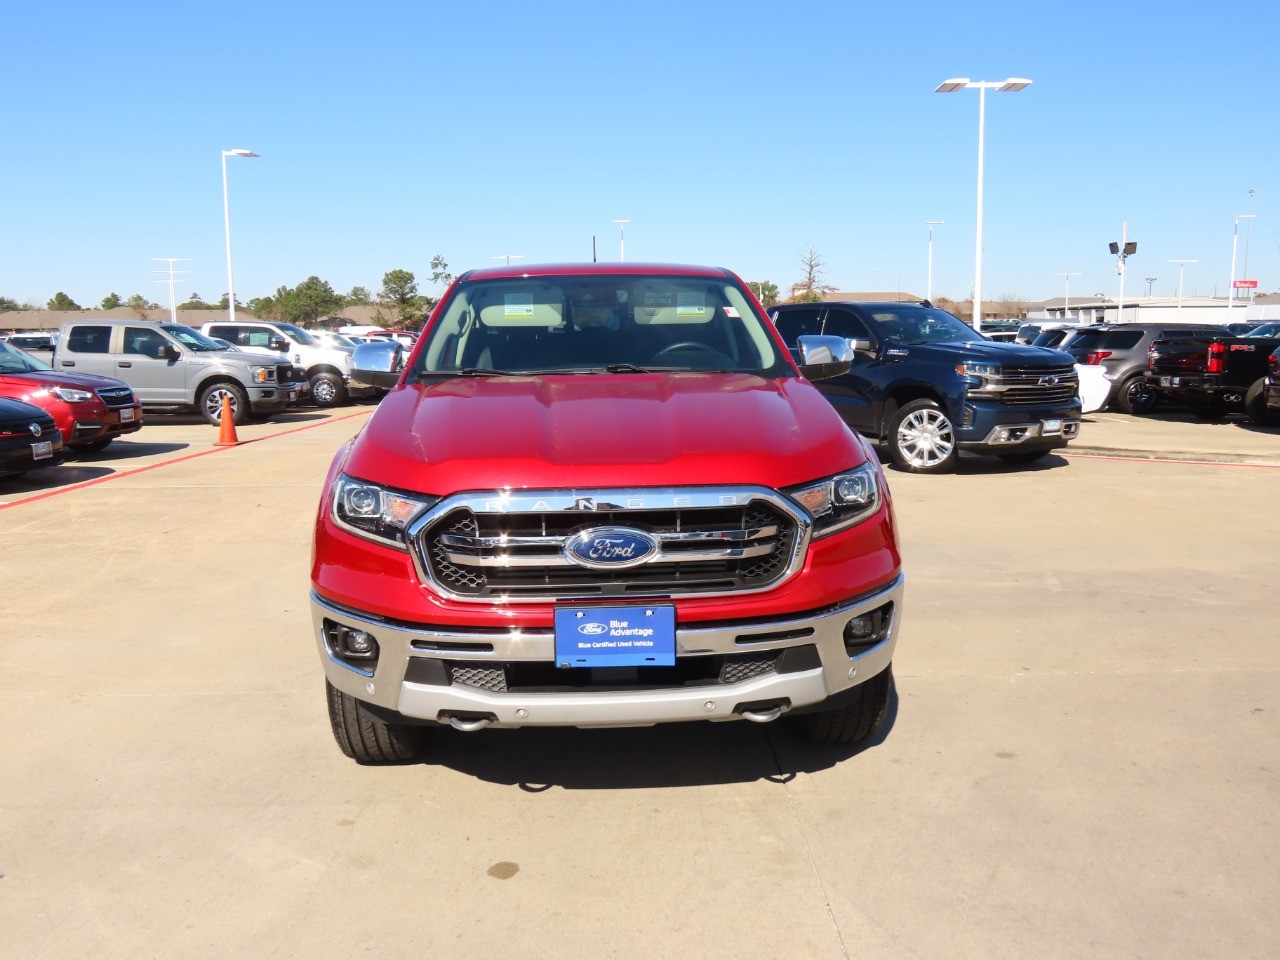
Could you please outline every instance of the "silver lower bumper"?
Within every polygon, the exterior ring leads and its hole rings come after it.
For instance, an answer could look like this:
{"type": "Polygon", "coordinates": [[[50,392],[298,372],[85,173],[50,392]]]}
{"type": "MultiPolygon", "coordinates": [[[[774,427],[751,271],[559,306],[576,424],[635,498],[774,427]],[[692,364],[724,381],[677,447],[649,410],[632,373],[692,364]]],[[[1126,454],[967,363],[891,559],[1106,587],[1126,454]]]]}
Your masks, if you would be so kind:
{"type": "Polygon", "coordinates": [[[411,718],[444,722],[452,715],[492,715],[492,726],[638,726],[667,722],[735,719],[744,704],[785,703],[791,709],[813,705],[876,676],[891,663],[901,619],[905,579],[901,576],[872,595],[818,614],[718,627],[677,627],[677,656],[771,652],[804,645],[816,646],[822,666],[800,672],[762,675],[742,682],[659,689],[538,693],[487,691],[459,684],[441,685],[414,683],[404,679],[410,658],[421,657],[440,660],[554,661],[554,637],[550,630],[496,632],[492,634],[452,633],[446,628],[395,626],[333,606],[311,593],[313,626],[328,681],[358,699],[411,718]],[[328,647],[322,625],[325,619],[373,634],[381,650],[375,670],[363,672],[338,659],[328,647]],[[844,628],[850,619],[890,603],[894,605],[887,639],[859,656],[850,658],[844,646],[844,628]],[[477,647],[492,645],[492,651],[477,652],[477,647]]]}
{"type": "Polygon", "coordinates": [[[1061,429],[1052,433],[1044,433],[1044,421],[1002,424],[994,427],[980,443],[989,446],[1012,446],[1031,441],[1054,440],[1066,441],[1077,438],[1082,420],[1077,419],[1065,419],[1060,421],[1061,429]]]}

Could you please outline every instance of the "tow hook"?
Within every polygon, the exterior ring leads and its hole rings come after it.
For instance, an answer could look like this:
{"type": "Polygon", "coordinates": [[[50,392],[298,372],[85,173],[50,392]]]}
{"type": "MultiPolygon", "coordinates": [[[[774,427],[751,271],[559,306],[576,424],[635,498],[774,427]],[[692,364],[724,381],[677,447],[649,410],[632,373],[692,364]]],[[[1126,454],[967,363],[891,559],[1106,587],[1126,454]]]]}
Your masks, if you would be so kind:
{"type": "Polygon", "coordinates": [[[497,718],[492,714],[452,714],[440,717],[443,721],[447,716],[447,722],[455,729],[462,732],[473,732],[486,728],[495,722],[497,718]]]}

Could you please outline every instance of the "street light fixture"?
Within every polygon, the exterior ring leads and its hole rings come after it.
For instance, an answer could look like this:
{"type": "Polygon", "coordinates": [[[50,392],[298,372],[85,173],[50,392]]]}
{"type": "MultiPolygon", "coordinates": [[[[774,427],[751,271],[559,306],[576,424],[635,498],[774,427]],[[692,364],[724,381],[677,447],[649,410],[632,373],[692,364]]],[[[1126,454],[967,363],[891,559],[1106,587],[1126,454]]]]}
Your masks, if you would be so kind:
{"type": "Polygon", "coordinates": [[[1117,310],[1117,323],[1123,323],[1125,266],[1128,256],[1135,254],[1137,250],[1137,241],[1127,241],[1127,221],[1122,224],[1122,240],[1118,242],[1109,242],[1109,252],[1117,257],[1117,268],[1120,279],[1120,286],[1117,310]]]}
{"type": "Polygon", "coordinates": [[[1148,284],[1147,296],[1149,299],[1152,295],[1152,285],[1159,279],[1156,277],[1146,277],[1144,281],[1148,284]]]}
{"type": "Polygon", "coordinates": [[[927,284],[927,292],[926,299],[932,304],[932,276],[933,254],[933,226],[945,224],[945,221],[926,220],[926,224],[928,227],[928,261],[927,284]]]}
{"type": "Polygon", "coordinates": [[[508,267],[512,259],[522,259],[524,255],[515,255],[503,254],[490,257],[493,259],[504,259],[508,267]]]}
{"type": "Polygon", "coordinates": [[[1062,272],[1053,275],[1064,278],[1064,303],[1063,314],[1064,320],[1069,320],[1069,282],[1071,276],[1081,276],[1082,272],[1062,272]]]}
{"type": "Polygon", "coordinates": [[[620,226],[620,262],[625,262],[625,225],[631,222],[629,219],[617,219],[610,221],[620,226]]]}
{"type": "Polygon", "coordinates": [[[1234,307],[1234,296],[1236,276],[1236,263],[1238,243],[1238,226],[1241,219],[1250,220],[1256,218],[1254,214],[1236,215],[1234,219],[1231,271],[1231,281],[1229,285],[1229,293],[1227,323],[1231,323],[1231,314],[1234,307]]]}
{"type": "Polygon", "coordinates": [[[985,95],[988,88],[1001,92],[1016,92],[1026,88],[1033,81],[1023,78],[1009,78],[1003,81],[973,81],[968,78],[958,78],[944,81],[935,89],[936,93],[950,93],[965,89],[977,89],[979,93],[978,163],[977,174],[977,213],[973,322],[974,329],[980,330],[982,321],[982,299],[981,295],[983,204],[985,110],[985,95]]]}
{"type": "Polygon", "coordinates": [[[232,324],[236,321],[230,232],[226,158],[232,156],[250,158],[256,158],[260,155],[243,148],[221,151],[222,163],[222,178],[224,198],[224,218],[226,241],[226,246],[228,281],[229,320],[232,324]]]}
{"type": "Polygon", "coordinates": [[[1179,266],[1178,299],[1178,310],[1182,310],[1183,284],[1183,273],[1185,265],[1189,263],[1198,263],[1198,259],[1183,259],[1179,260],[1169,260],[1168,262],[1177,264],[1179,266]]]}
{"type": "Polygon", "coordinates": [[[175,279],[175,274],[185,274],[190,272],[185,270],[175,270],[173,265],[177,262],[189,262],[191,258],[150,258],[157,262],[166,262],[170,265],[168,271],[152,271],[156,273],[167,274],[168,280],[156,280],[155,283],[167,283],[169,288],[170,312],[171,322],[177,325],[177,320],[174,284],[186,281],[175,279]]]}

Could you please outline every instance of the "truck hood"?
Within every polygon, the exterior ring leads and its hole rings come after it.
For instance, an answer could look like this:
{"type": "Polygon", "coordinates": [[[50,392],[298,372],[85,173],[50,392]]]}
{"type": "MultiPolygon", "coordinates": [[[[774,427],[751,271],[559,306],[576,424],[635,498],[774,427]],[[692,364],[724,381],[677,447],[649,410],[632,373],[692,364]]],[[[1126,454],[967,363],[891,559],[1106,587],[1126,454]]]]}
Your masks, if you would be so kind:
{"type": "Polygon", "coordinates": [[[343,470],[352,476],[408,490],[443,495],[469,490],[744,484],[784,487],[818,479],[865,462],[865,450],[826,401],[808,381],[790,378],[770,380],[751,375],[683,373],[456,378],[436,383],[408,383],[395,388],[383,401],[356,441],[343,470]]]}
{"type": "Polygon", "coordinates": [[[891,341],[886,344],[887,352],[886,359],[913,359],[960,362],[983,362],[1030,368],[1070,365],[1075,362],[1071,355],[1061,351],[1046,348],[999,341],[986,341],[970,343],[940,343],[906,344],[891,341]],[[893,353],[900,350],[907,353],[893,353]]]}

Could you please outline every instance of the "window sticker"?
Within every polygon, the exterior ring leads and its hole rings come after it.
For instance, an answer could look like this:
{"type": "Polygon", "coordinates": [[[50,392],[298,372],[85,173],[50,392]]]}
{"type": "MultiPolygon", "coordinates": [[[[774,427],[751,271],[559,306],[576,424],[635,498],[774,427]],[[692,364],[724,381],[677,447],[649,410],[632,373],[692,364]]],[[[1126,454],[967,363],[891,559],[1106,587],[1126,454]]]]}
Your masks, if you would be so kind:
{"type": "Polygon", "coordinates": [[[698,291],[690,292],[677,292],[677,317],[702,317],[706,315],[705,298],[705,293],[698,291]]]}
{"type": "Polygon", "coordinates": [[[661,292],[649,290],[645,290],[643,306],[650,308],[658,308],[667,307],[672,304],[672,297],[670,292],[661,292]]]}
{"type": "Polygon", "coordinates": [[[740,315],[736,308],[731,306],[727,306],[723,308],[725,316],[730,319],[740,319],[740,315]]]}
{"type": "Polygon", "coordinates": [[[532,293],[505,293],[504,298],[504,319],[514,320],[525,319],[530,319],[534,317],[532,293]]]}

